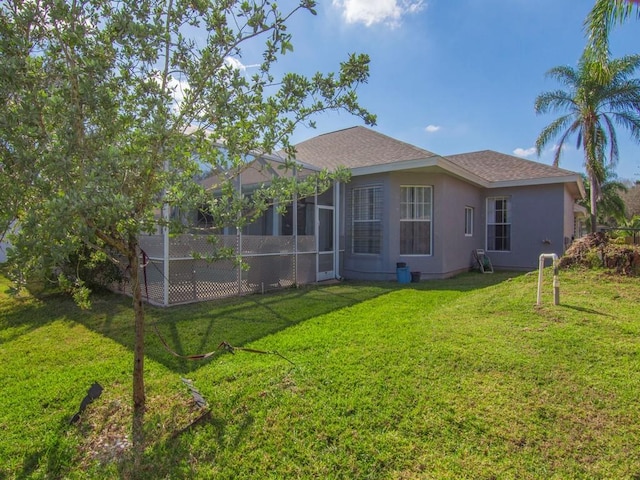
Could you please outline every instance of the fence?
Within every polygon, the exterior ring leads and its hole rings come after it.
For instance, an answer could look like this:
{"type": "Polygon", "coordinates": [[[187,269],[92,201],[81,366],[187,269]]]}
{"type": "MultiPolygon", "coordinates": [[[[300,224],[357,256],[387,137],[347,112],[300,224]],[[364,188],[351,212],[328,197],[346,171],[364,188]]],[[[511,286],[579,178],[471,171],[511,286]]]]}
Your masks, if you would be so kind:
{"type": "MultiPolygon", "coordinates": [[[[182,235],[169,238],[169,267],[167,276],[164,267],[164,240],[162,235],[141,236],[140,246],[148,257],[143,295],[148,295],[149,302],[158,305],[173,305],[261,292],[315,282],[316,278],[316,244],[314,236],[193,235],[182,235]],[[218,247],[231,248],[234,258],[213,261],[208,259],[218,247]],[[244,269],[239,266],[237,260],[241,260],[248,268],[244,269]]],[[[124,283],[118,288],[126,293],[130,293],[128,284],[124,283]]],[[[141,270],[141,278],[145,277],[145,272],[141,270]]]]}

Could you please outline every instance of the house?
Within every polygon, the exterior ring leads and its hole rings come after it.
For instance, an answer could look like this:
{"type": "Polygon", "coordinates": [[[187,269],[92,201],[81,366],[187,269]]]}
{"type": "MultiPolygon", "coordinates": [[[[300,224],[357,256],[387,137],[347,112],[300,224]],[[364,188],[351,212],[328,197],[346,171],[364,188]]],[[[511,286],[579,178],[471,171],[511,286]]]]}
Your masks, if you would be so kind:
{"type": "MultiPolygon", "coordinates": [[[[341,164],[351,170],[352,179],[335,198],[337,203],[327,206],[335,216],[336,244],[340,247],[334,251],[340,257],[335,272],[323,272],[350,279],[387,280],[395,278],[397,262],[403,262],[426,279],[445,278],[467,270],[472,266],[472,251],[484,248],[496,268],[515,270],[535,269],[541,252],[561,255],[575,234],[576,216],[581,214],[575,203],[585,195],[581,177],[577,173],[488,150],[445,157],[397,140],[363,127],[355,127],[315,137],[296,145],[298,159],[316,167],[332,169],[341,164]]],[[[322,220],[318,234],[322,235],[322,220]]]]}
{"type": "MultiPolygon", "coordinates": [[[[300,167],[295,171],[277,168],[283,160],[276,155],[256,155],[235,179],[235,188],[244,195],[250,195],[276,175],[306,176],[325,168],[331,170],[341,165],[351,171],[349,183],[336,183],[328,190],[306,198],[293,198],[284,215],[274,204],[254,223],[240,227],[213,228],[205,210],[190,219],[195,228],[189,234],[171,236],[166,232],[141,238],[141,245],[148,256],[146,279],[150,302],[169,305],[250,293],[338,278],[369,280],[396,280],[396,264],[403,262],[424,279],[446,278],[468,270],[473,266],[472,251],[485,249],[495,268],[514,270],[536,269],[540,253],[562,254],[576,232],[584,212],[575,203],[585,195],[581,177],[576,173],[492,151],[482,151],[444,157],[363,127],[354,127],[314,137],[295,146],[300,167]],[[212,243],[233,249],[235,259],[240,258],[250,269],[242,269],[232,260],[207,261],[204,257],[210,252],[212,243]]],[[[202,180],[204,186],[215,193],[218,180],[213,176],[202,180]]]]}

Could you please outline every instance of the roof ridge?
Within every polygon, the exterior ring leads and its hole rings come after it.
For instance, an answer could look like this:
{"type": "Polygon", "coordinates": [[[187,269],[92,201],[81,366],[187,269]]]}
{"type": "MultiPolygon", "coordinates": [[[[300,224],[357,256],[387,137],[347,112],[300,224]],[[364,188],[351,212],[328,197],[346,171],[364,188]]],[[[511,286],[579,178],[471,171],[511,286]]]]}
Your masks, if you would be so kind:
{"type": "Polygon", "coordinates": [[[322,133],[313,137],[312,137],[297,143],[303,143],[309,140],[310,140],[321,137],[334,134],[341,132],[358,128],[362,128],[367,129],[364,127],[359,125],[355,125],[353,126],[344,128],[328,132],[322,133]]]}

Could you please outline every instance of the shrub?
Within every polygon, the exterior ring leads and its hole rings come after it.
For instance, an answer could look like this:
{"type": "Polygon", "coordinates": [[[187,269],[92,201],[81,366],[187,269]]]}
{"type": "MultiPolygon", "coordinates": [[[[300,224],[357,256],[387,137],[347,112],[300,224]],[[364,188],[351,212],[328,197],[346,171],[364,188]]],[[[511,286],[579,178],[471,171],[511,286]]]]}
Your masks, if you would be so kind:
{"type": "Polygon", "coordinates": [[[603,232],[597,232],[574,241],[560,260],[560,267],[566,267],[576,265],[588,268],[605,268],[621,275],[640,275],[640,247],[624,243],[617,239],[612,239],[603,232]]]}

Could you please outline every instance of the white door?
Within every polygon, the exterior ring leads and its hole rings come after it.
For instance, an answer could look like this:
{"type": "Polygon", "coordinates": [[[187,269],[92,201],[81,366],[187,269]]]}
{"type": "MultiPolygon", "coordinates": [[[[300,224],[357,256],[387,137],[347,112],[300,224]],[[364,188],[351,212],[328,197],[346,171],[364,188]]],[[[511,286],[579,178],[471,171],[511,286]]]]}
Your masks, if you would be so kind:
{"type": "Polygon", "coordinates": [[[317,208],[317,230],[316,234],[317,242],[317,281],[327,280],[335,278],[334,263],[335,265],[334,230],[334,207],[330,206],[319,206],[317,208]]]}

